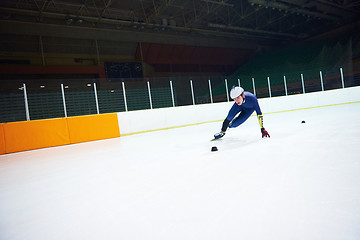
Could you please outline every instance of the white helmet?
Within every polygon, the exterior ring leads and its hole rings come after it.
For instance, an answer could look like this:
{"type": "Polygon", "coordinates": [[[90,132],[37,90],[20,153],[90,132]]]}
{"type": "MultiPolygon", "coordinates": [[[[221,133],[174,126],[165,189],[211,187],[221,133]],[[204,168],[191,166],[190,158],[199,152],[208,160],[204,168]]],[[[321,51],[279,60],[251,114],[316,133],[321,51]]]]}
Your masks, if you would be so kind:
{"type": "Polygon", "coordinates": [[[244,91],[245,90],[241,87],[235,87],[235,86],[231,89],[230,93],[230,97],[233,99],[234,99],[241,95],[244,91]]]}

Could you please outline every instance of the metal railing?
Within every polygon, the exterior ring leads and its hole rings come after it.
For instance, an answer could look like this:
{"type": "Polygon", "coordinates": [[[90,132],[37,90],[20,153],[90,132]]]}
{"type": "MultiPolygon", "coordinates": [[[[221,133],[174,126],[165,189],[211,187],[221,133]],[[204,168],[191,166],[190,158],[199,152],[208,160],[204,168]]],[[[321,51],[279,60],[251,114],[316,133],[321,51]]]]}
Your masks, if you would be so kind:
{"type": "Polygon", "coordinates": [[[192,78],[182,77],[138,79],[129,79],[125,81],[109,82],[105,80],[77,79],[56,80],[48,79],[36,79],[23,81],[13,80],[0,80],[0,123],[9,122],[74,116],[138,110],[221,102],[230,101],[229,92],[232,85],[241,85],[245,90],[253,93],[259,98],[304,94],[312,92],[356,86],[360,86],[360,72],[346,71],[341,67],[335,70],[313,70],[272,75],[241,76],[223,77],[219,76],[213,77],[196,77],[192,78]]]}

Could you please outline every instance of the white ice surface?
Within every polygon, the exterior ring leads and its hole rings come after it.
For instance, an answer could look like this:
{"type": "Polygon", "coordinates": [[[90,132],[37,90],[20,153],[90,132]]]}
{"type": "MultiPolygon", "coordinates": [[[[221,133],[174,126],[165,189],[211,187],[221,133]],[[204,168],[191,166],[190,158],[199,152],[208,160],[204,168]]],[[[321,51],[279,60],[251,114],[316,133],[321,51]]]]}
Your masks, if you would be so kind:
{"type": "Polygon", "coordinates": [[[360,239],[360,103],[344,105],[264,115],[264,125],[271,135],[271,139],[261,139],[257,118],[252,117],[240,127],[229,130],[224,138],[217,142],[209,142],[213,134],[221,128],[221,122],[135,135],[100,141],[4,155],[0,156],[0,240],[70,240],[74,239],[139,240],[220,240],[242,239],[249,240],[356,240],[360,239]],[[217,146],[218,152],[210,152],[212,146],[217,146]]]}

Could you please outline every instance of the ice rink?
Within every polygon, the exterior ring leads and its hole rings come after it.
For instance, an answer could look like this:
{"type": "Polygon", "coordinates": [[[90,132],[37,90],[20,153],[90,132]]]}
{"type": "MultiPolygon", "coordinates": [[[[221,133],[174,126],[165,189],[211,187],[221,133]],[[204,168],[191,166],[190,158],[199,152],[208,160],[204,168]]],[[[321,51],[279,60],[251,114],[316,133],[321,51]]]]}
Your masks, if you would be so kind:
{"type": "Polygon", "coordinates": [[[262,139],[257,119],[253,117],[236,129],[230,129],[222,140],[210,142],[212,135],[220,130],[222,122],[218,122],[133,135],[112,139],[10,154],[0,156],[0,240],[102,240],[240,240],[356,240],[360,239],[360,103],[347,104],[264,115],[264,126],[271,135],[271,139],[262,139]],[[212,146],[217,146],[218,152],[210,152],[212,146]]]}

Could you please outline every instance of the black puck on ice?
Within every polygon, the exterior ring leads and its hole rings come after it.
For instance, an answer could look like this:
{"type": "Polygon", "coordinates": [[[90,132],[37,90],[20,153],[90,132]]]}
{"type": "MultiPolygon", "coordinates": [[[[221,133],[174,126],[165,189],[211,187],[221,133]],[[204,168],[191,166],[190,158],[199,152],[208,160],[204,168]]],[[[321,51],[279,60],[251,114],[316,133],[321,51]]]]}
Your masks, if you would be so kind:
{"type": "Polygon", "coordinates": [[[212,153],[214,151],[218,151],[217,147],[215,146],[214,145],[211,149],[212,153]]]}
{"type": "Polygon", "coordinates": [[[305,123],[304,119],[301,123],[305,123]]]}

